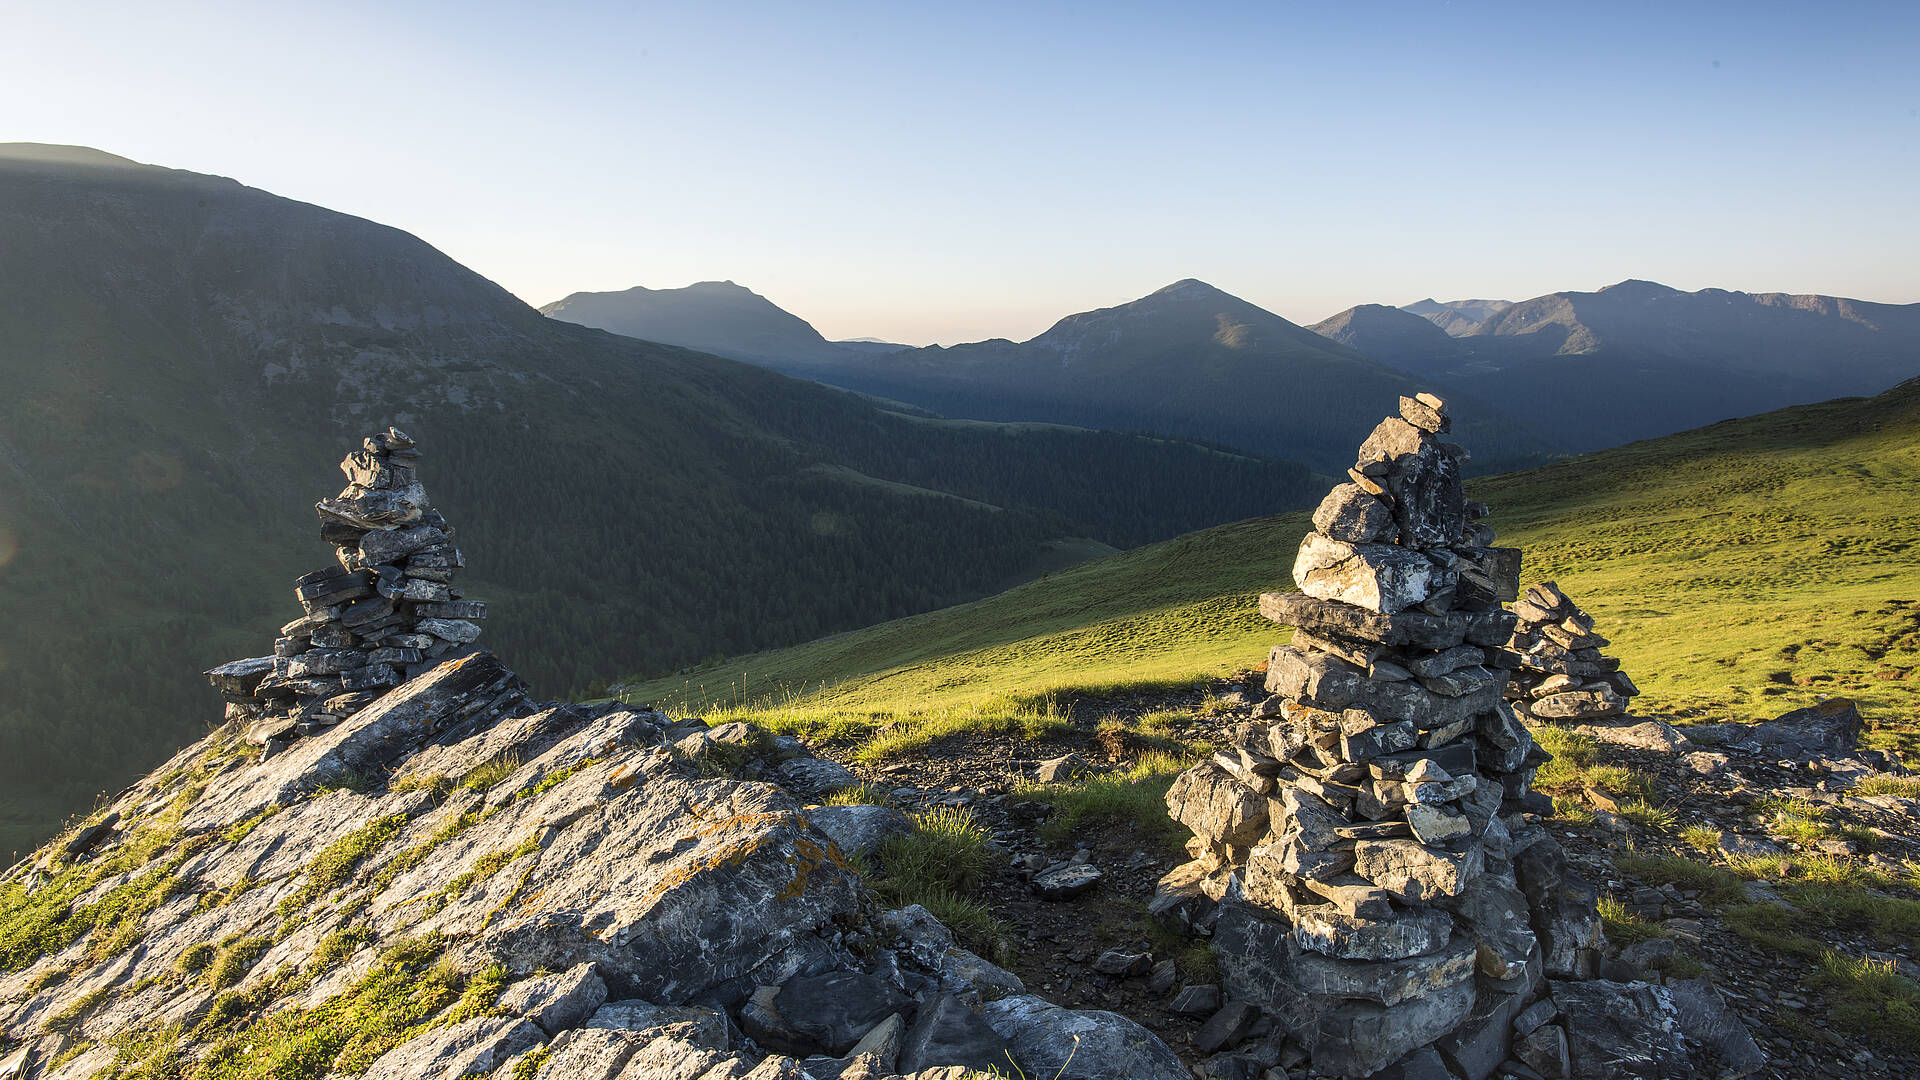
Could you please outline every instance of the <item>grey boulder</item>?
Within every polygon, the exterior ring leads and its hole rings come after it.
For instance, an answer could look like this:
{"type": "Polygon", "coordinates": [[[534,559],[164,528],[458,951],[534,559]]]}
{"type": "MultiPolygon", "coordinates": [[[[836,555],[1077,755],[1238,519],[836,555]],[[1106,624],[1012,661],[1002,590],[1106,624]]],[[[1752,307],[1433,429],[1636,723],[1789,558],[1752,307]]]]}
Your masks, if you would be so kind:
{"type": "Polygon", "coordinates": [[[1132,1080],[1190,1080],[1191,1074],[1174,1051],[1150,1031],[1123,1016],[1103,1010],[1070,1010],[1031,995],[1019,995],[988,1004],[982,1011],[989,1026],[1012,1045],[1013,1056],[1027,1076],[1047,1076],[1056,1080],[1107,1080],[1118,1076],[1132,1080]]]}

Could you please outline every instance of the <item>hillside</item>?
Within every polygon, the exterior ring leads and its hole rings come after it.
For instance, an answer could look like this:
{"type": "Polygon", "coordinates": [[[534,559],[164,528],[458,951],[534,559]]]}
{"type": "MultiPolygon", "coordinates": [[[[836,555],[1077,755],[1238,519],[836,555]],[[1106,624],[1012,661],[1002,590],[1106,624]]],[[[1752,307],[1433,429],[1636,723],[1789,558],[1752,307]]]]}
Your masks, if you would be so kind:
{"type": "MultiPolygon", "coordinates": [[[[1920,508],[1912,484],[1920,470],[1920,380],[1869,399],[1843,399],[1725,423],[1471,484],[1472,495],[1492,505],[1501,542],[1525,550],[1524,580],[1555,579],[1607,628],[1617,653],[1643,688],[1642,709],[1702,719],[1773,714],[1839,692],[1859,700],[1880,741],[1920,752],[1920,608],[1920,571],[1906,554],[1920,536],[1920,508]]],[[[1256,664],[1277,633],[1255,610],[1259,591],[1289,587],[1292,555],[1308,521],[1297,513],[1224,526],[1084,565],[982,601],[625,689],[625,698],[709,707],[734,701],[776,706],[806,723],[850,725],[867,709],[929,716],[1043,700],[1050,692],[1112,684],[1179,684],[1256,664]]]]}
{"type": "MultiPolygon", "coordinates": [[[[592,327],[643,340],[675,345],[788,371],[814,363],[846,360],[850,350],[842,344],[829,342],[808,323],[748,289],[729,282],[701,282],[677,289],[632,288],[617,292],[577,292],[540,308],[540,313],[562,321],[592,327]]],[[[854,343],[854,350],[881,352],[863,343],[854,343]]]]}
{"type": "Polygon", "coordinates": [[[581,692],[611,671],[656,671],[810,638],[974,597],[1057,564],[1062,547],[1130,546],[1313,497],[1303,468],[1166,441],[1066,429],[943,422],[886,411],[858,397],[748,365],[550,320],[409,234],[217,178],[142,165],[77,148],[27,146],[0,150],[0,367],[8,386],[0,417],[0,601],[13,616],[0,629],[0,735],[12,750],[0,764],[0,851],[15,850],[190,739],[216,711],[193,672],[251,649],[279,621],[290,580],[331,558],[313,537],[313,502],[340,487],[332,463],[365,432],[396,423],[423,443],[427,482],[473,552],[469,594],[501,604],[489,638],[543,694],[581,692]]]}

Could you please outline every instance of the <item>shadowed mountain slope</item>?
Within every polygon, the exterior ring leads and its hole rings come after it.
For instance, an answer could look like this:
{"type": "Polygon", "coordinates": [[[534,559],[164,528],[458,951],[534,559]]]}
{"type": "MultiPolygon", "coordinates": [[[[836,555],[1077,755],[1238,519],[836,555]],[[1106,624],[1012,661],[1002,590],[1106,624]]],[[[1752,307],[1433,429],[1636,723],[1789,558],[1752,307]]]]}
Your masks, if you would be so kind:
{"type": "Polygon", "coordinates": [[[1057,564],[1062,544],[1082,537],[1122,548],[1313,497],[1303,468],[1164,440],[1046,427],[958,423],[888,412],[856,396],[753,366],[551,320],[409,234],[210,176],[140,165],[77,148],[0,148],[0,364],[9,391],[0,402],[0,640],[0,851],[22,844],[197,733],[219,708],[194,671],[253,650],[286,618],[293,576],[330,563],[311,505],[342,485],[327,462],[391,422],[421,440],[425,484],[460,529],[470,595],[496,602],[487,639],[545,694],[581,691],[606,671],[657,670],[815,636],[966,599],[1057,564]]]}

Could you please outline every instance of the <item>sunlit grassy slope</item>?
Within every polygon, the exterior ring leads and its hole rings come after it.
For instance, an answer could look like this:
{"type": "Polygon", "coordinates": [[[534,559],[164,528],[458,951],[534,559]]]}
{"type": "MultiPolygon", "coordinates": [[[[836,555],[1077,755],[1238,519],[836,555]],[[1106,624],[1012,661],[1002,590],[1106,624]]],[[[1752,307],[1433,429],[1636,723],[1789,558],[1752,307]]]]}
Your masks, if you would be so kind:
{"type": "MultiPolygon", "coordinates": [[[[1734,719],[1769,716],[1830,693],[1858,698],[1881,740],[1920,747],[1920,565],[1912,548],[1920,530],[1920,379],[1871,399],[1846,399],[1733,421],[1473,484],[1474,494],[1492,505],[1502,541],[1524,548],[1526,580],[1555,579],[1592,613],[1645,694],[1639,711],[1734,719]]],[[[968,711],[1089,684],[1178,681],[1254,665],[1283,633],[1257,616],[1257,593],[1290,586],[1291,555],[1309,522],[1299,513],[1224,526],[1081,566],[977,602],[626,688],[625,698],[701,710],[744,707],[840,716],[968,711]]]]}

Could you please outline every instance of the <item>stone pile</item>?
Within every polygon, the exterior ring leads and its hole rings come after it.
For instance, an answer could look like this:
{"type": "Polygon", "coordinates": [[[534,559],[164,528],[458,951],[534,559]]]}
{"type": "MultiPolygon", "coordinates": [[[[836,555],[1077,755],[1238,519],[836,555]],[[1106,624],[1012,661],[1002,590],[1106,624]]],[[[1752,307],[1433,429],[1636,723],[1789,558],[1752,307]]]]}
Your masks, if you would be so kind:
{"type": "MultiPolygon", "coordinates": [[[[1178,777],[1166,800],[1174,817],[1193,830],[1192,861],[1166,876],[1153,905],[1156,915],[1211,935],[1228,1002],[1209,1024],[1214,1045],[1229,1047],[1265,1024],[1306,1050],[1317,1073],[1359,1078],[1399,1063],[1404,1073],[1426,1058],[1472,1080],[1488,1076],[1514,1051],[1514,1018],[1542,997],[1544,976],[1589,976],[1601,941],[1593,887],[1565,872],[1564,855],[1538,822],[1552,803],[1528,789],[1535,767],[1547,759],[1504,699],[1508,675],[1499,664],[1516,622],[1500,604],[1518,597],[1519,551],[1494,546],[1485,506],[1465,500],[1461,477],[1466,450],[1441,438],[1450,428],[1443,401],[1411,397],[1365,441],[1350,476],[1321,502],[1292,570],[1302,592],[1262,596],[1262,614],[1297,630],[1267,661],[1267,699],[1228,733],[1229,748],[1178,777]]],[[[1540,1022],[1527,1037],[1549,1041],[1562,1029],[1540,1022]]]]}
{"type": "Polygon", "coordinates": [[[446,519],[433,507],[416,473],[419,452],[413,439],[393,427],[369,437],[340,463],[349,483],[337,496],[317,502],[321,539],[336,546],[338,564],[297,577],[293,590],[305,613],[282,627],[272,655],[234,661],[205,673],[226,700],[228,720],[249,726],[253,741],[266,745],[328,728],[446,660],[471,653],[487,611],[484,602],[465,599],[453,579],[465,562],[446,519]]]}
{"type": "Polygon", "coordinates": [[[1514,669],[1505,696],[1522,716],[1551,721],[1588,721],[1624,716],[1629,699],[1640,692],[1616,660],[1601,653],[1610,641],[1594,632],[1594,620],[1577,606],[1551,581],[1530,586],[1511,606],[1517,620],[1503,665],[1514,669]]]}

